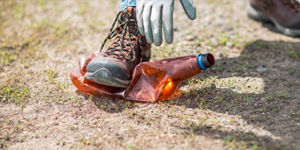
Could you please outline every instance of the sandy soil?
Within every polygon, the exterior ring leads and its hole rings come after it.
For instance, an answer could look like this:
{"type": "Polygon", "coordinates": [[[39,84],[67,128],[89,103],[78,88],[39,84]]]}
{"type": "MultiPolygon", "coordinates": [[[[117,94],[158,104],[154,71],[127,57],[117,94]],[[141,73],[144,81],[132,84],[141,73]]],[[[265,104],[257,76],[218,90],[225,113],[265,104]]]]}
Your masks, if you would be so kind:
{"type": "Polygon", "coordinates": [[[119,1],[115,0],[102,1],[98,0],[82,1],[78,0],[68,1],[0,1],[0,149],[198,149],[273,149],[300,149],[300,93],[300,49],[299,38],[288,37],[274,32],[274,27],[269,23],[259,23],[248,18],[246,9],[247,1],[211,0],[195,1],[197,9],[197,19],[193,21],[188,20],[182,8],[177,1],[174,16],[175,36],[174,43],[152,48],[152,60],[208,52],[213,53],[217,60],[216,65],[212,68],[183,83],[179,87],[181,93],[169,100],[160,103],[148,104],[137,103],[103,97],[84,95],[76,90],[69,77],[70,71],[77,68],[79,57],[88,56],[99,49],[111,26],[119,9],[119,1]]]}

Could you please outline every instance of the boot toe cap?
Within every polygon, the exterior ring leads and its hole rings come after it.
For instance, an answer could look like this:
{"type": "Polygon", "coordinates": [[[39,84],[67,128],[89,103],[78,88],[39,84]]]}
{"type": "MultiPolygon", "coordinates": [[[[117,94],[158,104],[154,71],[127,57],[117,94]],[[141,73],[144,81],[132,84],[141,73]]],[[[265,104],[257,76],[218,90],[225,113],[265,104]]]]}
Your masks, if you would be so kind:
{"type": "MultiPolygon", "coordinates": [[[[87,70],[87,74],[94,74],[101,73],[101,70],[105,70],[111,77],[116,78],[122,80],[129,80],[131,79],[131,75],[129,75],[124,71],[122,67],[121,67],[117,64],[108,60],[98,60],[94,59],[88,64],[86,70],[87,70]]],[[[103,71],[102,72],[103,74],[103,71]]]]}

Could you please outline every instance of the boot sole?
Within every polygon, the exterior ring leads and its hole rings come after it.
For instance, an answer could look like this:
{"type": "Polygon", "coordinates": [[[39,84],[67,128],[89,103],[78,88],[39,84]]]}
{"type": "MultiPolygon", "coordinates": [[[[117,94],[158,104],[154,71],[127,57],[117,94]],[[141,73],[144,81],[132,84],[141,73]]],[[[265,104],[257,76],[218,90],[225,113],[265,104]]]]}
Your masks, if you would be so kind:
{"type": "Polygon", "coordinates": [[[84,77],[85,77],[85,79],[92,81],[96,83],[108,86],[122,88],[127,88],[129,85],[131,81],[132,80],[121,80],[112,76],[112,73],[108,70],[104,68],[102,68],[96,71],[97,72],[89,73],[87,72],[84,77]]]}
{"type": "Polygon", "coordinates": [[[249,2],[247,8],[248,12],[248,16],[253,19],[258,21],[265,22],[272,22],[277,30],[279,32],[286,35],[291,36],[300,36],[300,28],[299,30],[295,29],[290,29],[283,26],[279,23],[278,22],[274,17],[270,17],[263,12],[259,11],[252,7],[250,3],[249,2]]]}

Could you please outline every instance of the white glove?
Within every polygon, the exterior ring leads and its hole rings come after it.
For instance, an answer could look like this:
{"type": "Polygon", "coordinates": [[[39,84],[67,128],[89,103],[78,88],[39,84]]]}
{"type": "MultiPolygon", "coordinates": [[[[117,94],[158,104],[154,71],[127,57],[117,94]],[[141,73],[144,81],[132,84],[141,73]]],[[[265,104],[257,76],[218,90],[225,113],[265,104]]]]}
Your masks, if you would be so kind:
{"type": "MultiPolygon", "coordinates": [[[[159,47],[162,43],[162,27],[163,25],[164,31],[165,39],[168,44],[169,42],[169,44],[173,42],[173,16],[174,4],[174,0],[137,0],[137,5],[136,9],[137,13],[137,21],[140,33],[143,35],[145,35],[148,43],[153,43],[159,47]]],[[[196,18],[196,10],[193,4],[193,0],[180,0],[181,3],[188,17],[192,20],[196,18]]]]}

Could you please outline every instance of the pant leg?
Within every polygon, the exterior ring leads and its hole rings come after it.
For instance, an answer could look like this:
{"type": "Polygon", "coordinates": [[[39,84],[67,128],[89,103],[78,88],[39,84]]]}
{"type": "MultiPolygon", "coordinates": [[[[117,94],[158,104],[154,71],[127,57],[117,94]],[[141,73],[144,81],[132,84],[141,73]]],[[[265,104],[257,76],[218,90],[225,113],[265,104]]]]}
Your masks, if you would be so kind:
{"type": "Polygon", "coordinates": [[[123,10],[130,6],[136,6],[136,0],[121,0],[121,10],[123,10]]]}

